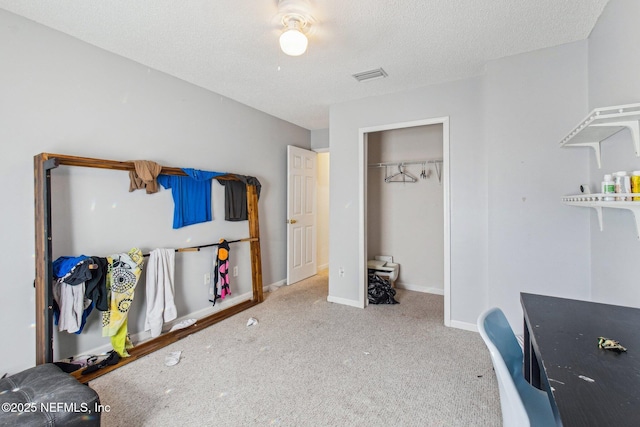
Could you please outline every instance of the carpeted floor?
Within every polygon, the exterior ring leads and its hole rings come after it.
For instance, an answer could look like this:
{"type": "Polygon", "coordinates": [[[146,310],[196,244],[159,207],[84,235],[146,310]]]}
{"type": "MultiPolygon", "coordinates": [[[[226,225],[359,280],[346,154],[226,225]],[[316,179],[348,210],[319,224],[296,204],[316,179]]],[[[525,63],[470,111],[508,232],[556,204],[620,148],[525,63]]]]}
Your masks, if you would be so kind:
{"type": "Polygon", "coordinates": [[[325,272],[312,278],[266,295],[266,302],[90,382],[90,386],[98,392],[103,405],[109,405],[111,410],[103,415],[104,426],[388,426],[500,426],[501,422],[498,388],[488,352],[479,334],[442,326],[444,297],[398,289],[398,305],[372,305],[363,310],[327,302],[327,276],[325,272]],[[182,350],[180,362],[176,366],[165,367],[165,358],[170,352],[182,350]],[[246,327],[249,317],[258,318],[258,325],[246,327]]]}

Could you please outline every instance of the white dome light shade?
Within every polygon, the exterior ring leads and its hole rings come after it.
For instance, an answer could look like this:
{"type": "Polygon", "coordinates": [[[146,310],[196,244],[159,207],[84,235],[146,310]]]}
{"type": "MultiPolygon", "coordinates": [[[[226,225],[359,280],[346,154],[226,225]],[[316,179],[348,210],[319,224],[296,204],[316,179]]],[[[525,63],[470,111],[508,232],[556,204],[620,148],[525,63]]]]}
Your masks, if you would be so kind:
{"type": "Polygon", "coordinates": [[[279,39],[280,46],[283,52],[288,55],[293,56],[297,56],[302,55],[307,50],[308,40],[306,36],[296,28],[291,28],[291,27],[285,30],[281,35],[279,39]]]}

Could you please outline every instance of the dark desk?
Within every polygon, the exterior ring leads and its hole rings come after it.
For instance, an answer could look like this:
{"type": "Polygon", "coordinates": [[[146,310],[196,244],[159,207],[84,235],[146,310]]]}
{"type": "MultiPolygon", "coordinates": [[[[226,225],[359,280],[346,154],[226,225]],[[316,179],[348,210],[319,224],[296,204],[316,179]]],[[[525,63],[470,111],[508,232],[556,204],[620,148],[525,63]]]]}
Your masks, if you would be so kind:
{"type": "Polygon", "coordinates": [[[640,309],[568,299],[521,293],[525,325],[525,376],[529,382],[550,393],[550,400],[560,426],[640,426],[640,309]],[[619,353],[598,348],[598,340],[600,336],[614,339],[627,348],[627,352],[619,353]]]}

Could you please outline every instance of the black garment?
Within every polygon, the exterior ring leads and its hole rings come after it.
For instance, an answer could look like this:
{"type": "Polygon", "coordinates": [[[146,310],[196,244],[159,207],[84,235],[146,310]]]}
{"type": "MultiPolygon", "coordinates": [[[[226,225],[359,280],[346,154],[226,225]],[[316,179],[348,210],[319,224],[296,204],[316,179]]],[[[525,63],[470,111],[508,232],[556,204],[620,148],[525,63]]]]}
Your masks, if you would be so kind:
{"type": "Polygon", "coordinates": [[[398,304],[394,297],[396,293],[395,289],[392,288],[389,281],[380,277],[374,273],[370,273],[368,276],[368,301],[372,304],[398,304]]]}
{"type": "Polygon", "coordinates": [[[76,264],[73,268],[71,273],[62,280],[69,285],[78,285],[85,282],[91,278],[91,272],[88,266],[91,264],[91,260],[92,259],[88,258],[76,264]]]}
{"type": "Polygon", "coordinates": [[[225,186],[225,220],[230,221],[242,221],[248,219],[246,185],[252,185],[256,187],[256,191],[258,198],[260,197],[261,185],[258,179],[252,176],[234,175],[241,181],[229,180],[219,180],[220,185],[225,186]]]}
{"type": "Polygon", "coordinates": [[[109,306],[108,295],[106,287],[106,279],[108,262],[106,258],[98,257],[92,257],[93,264],[97,264],[99,268],[91,270],[91,278],[85,282],[85,297],[91,300],[95,303],[95,307],[100,311],[109,311],[109,306]]]}
{"type": "Polygon", "coordinates": [[[87,368],[82,371],[82,375],[88,374],[99,370],[107,366],[115,365],[120,361],[120,357],[118,353],[114,350],[109,352],[109,356],[105,359],[99,363],[92,365],[88,366],[87,368]]]}

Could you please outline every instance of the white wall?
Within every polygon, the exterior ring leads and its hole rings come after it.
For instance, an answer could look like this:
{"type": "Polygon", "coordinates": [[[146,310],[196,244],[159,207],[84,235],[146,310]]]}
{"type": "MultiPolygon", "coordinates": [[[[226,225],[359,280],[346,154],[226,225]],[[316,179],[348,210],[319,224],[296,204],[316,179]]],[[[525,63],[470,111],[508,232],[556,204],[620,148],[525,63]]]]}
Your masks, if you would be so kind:
{"type": "Polygon", "coordinates": [[[452,296],[451,317],[456,321],[473,326],[479,309],[485,303],[487,286],[486,269],[487,214],[486,195],[481,190],[486,187],[486,165],[483,159],[482,78],[473,78],[409,91],[334,105],[330,109],[331,173],[330,266],[329,295],[332,299],[351,301],[355,306],[359,300],[358,274],[359,216],[359,129],[446,116],[450,117],[451,220],[451,253],[452,267],[451,276],[452,296]],[[338,275],[339,266],[344,268],[344,278],[338,275]]]}
{"type": "MultiPolygon", "coordinates": [[[[0,51],[2,55],[0,75],[0,140],[3,144],[5,164],[0,173],[5,184],[2,210],[0,256],[4,273],[1,339],[7,349],[0,362],[0,373],[17,371],[35,364],[34,288],[33,156],[41,152],[49,152],[118,160],[149,159],[165,165],[237,172],[258,177],[263,186],[259,205],[263,275],[264,286],[285,279],[286,229],[282,218],[286,217],[286,145],[310,146],[309,131],[97,48],[4,11],[0,10],[0,51]]],[[[129,193],[126,173],[77,168],[60,168],[54,171],[54,256],[86,254],[104,256],[138,246],[144,251],[159,247],[179,247],[213,242],[222,237],[247,237],[246,223],[230,223],[223,220],[223,187],[213,182],[214,221],[177,230],[171,229],[172,201],[168,190],[149,197],[142,192],[129,193]]],[[[177,254],[179,314],[207,305],[203,276],[210,268],[210,255],[201,254],[177,254]]],[[[80,344],[62,350],[63,355],[109,342],[93,333],[79,338],[80,344]]],[[[249,277],[248,267],[242,267],[243,248],[232,248],[231,259],[237,254],[240,271],[238,285],[249,277]]],[[[140,328],[140,312],[131,321],[132,329],[140,328]]],[[[143,288],[138,286],[136,301],[143,302],[143,288]]]]}
{"type": "MultiPolygon", "coordinates": [[[[589,38],[589,109],[640,102],[640,57],[637,52],[640,41],[640,3],[635,0],[611,0],[598,21],[589,38]]],[[[633,216],[629,211],[614,209],[605,209],[603,213],[603,231],[600,231],[596,217],[591,212],[591,247],[592,294],[593,300],[620,305],[640,307],[640,293],[637,288],[640,275],[640,242],[637,236],[633,216]]],[[[590,176],[584,180],[594,186],[600,184],[604,174],[622,170],[640,170],[640,160],[635,155],[629,132],[625,130],[602,143],[602,169],[598,169],[593,154],[589,153],[590,176]]]]}
{"type": "Polygon", "coordinates": [[[318,129],[310,131],[311,143],[311,148],[319,151],[324,149],[328,149],[330,145],[329,140],[329,129],[327,128],[325,129],[318,129]]]}
{"type": "MultiPolygon", "coordinates": [[[[368,195],[367,200],[367,246],[368,258],[372,259],[376,255],[393,255],[395,263],[400,264],[400,273],[396,283],[397,287],[424,292],[444,293],[444,232],[443,189],[433,164],[425,166],[430,178],[421,180],[422,165],[407,165],[405,169],[419,180],[414,183],[385,183],[385,168],[369,168],[367,180],[368,195]]],[[[368,164],[376,163],[433,159],[443,159],[443,126],[439,124],[368,133],[368,164]]],[[[398,168],[389,168],[388,174],[397,173],[398,168]]]]}
{"type": "Polygon", "coordinates": [[[330,152],[324,152],[317,155],[317,251],[317,261],[318,269],[328,268],[329,264],[329,218],[330,208],[329,204],[330,174],[330,152]]]}
{"type": "Polygon", "coordinates": [[[487,65],[485,80],[485,101],[486,157],[488,173],[487,193],[489,214],[488,229],[488,245],[489,305],[502,307],[516,330],[522,330],[519,292],[527,292],[588,299],[590,286],[589,261],[588,212],[560,203],[562,195],[574,194],[587,175],[586,152],[559,148],[559,142],[585,114],[587,78],[587,42],[583,41],[496,60],[487,65]]]}

